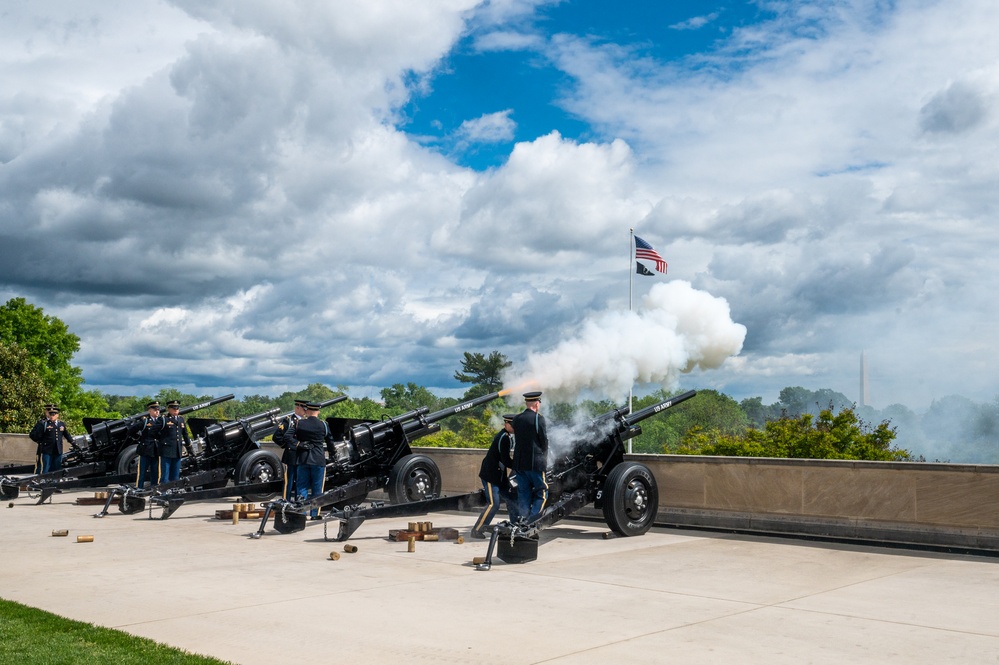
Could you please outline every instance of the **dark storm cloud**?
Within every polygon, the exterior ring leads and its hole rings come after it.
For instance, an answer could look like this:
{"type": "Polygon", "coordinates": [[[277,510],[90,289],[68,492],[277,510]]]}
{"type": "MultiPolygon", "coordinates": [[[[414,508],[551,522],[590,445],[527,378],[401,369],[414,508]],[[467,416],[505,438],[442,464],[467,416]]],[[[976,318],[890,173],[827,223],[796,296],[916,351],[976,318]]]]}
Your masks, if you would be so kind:
{"type": "Polygon", "coordinates": [[[982,123],[986,116],[988,108],[980,90],[966,82],[956,82],[936,94],[919,111],[919,125],[921,130],[928,133],[946,133],[955,134],[970,130],[982,123]]]}
{"type": "Polygon", "coordinates": [[[454,336],[464,344],[470,344],[478,348],[492,347],[505,348],[533,338],[540,331],[558,328],[579,315],[569,303],[563,301],[554,293],[542,292],[526,287],[523,291],[511,292],[491,288],[472,307],[468,315],[454,330],[454,336]]]}

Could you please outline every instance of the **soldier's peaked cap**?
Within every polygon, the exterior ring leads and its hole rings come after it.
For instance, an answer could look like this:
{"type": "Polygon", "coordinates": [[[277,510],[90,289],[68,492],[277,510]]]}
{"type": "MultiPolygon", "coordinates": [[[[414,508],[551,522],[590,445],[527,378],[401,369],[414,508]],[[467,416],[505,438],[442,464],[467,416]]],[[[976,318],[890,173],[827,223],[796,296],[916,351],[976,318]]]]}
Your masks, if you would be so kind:
{"type": "Polygon", "coordinates": [[[318,403],[314,402],[310,402],[306,404],[306,409],[310,410],[311,411],[318,411],[321,409],[321,405],[318,403]]]}
{"type": "Polygon", "coordinates": [[[180,402],[176,400],[172,400],[167,403],[167,407],[170,408],[179,408],[180,406],[180,402]]]}
{"type": "Polygon", "coordinates": [[[306,407],[309,403],[309,400],[305,399],[295,399],[294,402],[295,405],[306,407]]]}
{"type": "Polygon", "coordinates": [[[516,414],[504,414],[502,417],[504,421],[508,422],[512,422],[512,421],[515,417],[516,414]]]}
{"type": "Polygon", "coordinates": [[[47,409],[47,412],[51,414],[51,413],[58,414],[60,413],[59,408],[55,406],[52,406],[47,409]]]}
{"type": "Polygon", "coordinates": [[[539,401],[541,397],[542,393],[541,391],[536,391],[532,392],[524,393],[523,396],[527,402],[539,401]]]}
{"type": "Polygon", "coordinates": [[[159,402],[155,400],[151,401],[146,404],[146,408],[147,410],[153,408],[159,409],[160,407],[159,402]]]}

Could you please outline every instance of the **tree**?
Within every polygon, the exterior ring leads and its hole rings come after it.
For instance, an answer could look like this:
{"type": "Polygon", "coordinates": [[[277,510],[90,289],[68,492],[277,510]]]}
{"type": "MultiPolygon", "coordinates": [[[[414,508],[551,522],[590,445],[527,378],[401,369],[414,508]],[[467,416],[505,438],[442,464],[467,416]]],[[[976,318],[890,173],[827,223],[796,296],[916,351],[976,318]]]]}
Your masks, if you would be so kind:
{"type": "MultiPolygon", "coordinates": [[[[708,430],[712,430],[734,435],[740,434],[748,428],[749,421],[744,411],[734,399],[715,390],[699,390],[696,396],[679,406],[641,422],[643,433],[632,441],[632,452],[653,453],[670,453],[678,450],[684,437],[690,429],[696,426],[708,430]]],[[[633,410],[636,411],[668,399],[673,395],[664,389],[634,401],[633,410]]]]}
{"type": "Polygon", "coordinates": [[[859,419],[850,407],[835,413],[830,409],[823,409],[817,417],[806,413],[795,418],[785,417],[767,422],[763,429],[750,429],[741,434],[728,434],[716,429],[691,428],[685,436],[678,452],[682,454],[746,456],[759,457],[891,461],[907,461],[913,459],[908,451],[894,447],[895,431],[887,420],[872,428],[859,419]]]}
{"type": "Polygon", "coordinates": [[[410,382],[405,385],[397,383],[388,388],[384,388],[380,392],[381,397],[385,404],[386,411],[396,413],[402,413],[425,407],[433,411],[440,408],[441,399],[422,386],[410,382]]]}
{"type": "Polygon", "coordinates": [[[42,405],[46,402],[47,390],[38,372],[27,351],[16,344],[0,340],[0,432],[23,432],[31,428],[42,415],[42,405]]]}
{"type": "Polygon", "coordinates": [[[465,392],[463,400],[467,400],[498,391],[502,388],[502,371],[513,364],[503,354],[497,351],[492,351],[487,357],[480,353],[474,353],[464,352],[461,362],[462,371],[455,371],[454,378],[463,383],[470,383],[474,385],[465,392]]]}
{"type": "Polygon", "coordinates": [[[48,399],[60,404],[61,416],[73,430],[80,430],[83,416],[109,417],[108,406],[101,393],[84,391],[82,373],[80,369],[70,364],[73,354],[79,350],[79,337],[69,331],[65,323],[55,317],[45,315],[41,309],[29,303],[23,298],[12,298],[0,307],[0,341],[16,343],[28,353],[49,393],[48,399]]]}
{"type": "Polygon", "coordinates": [[[79,350],[79,337],[71,333],[63,322],[57,318],[45,315],[41,309],[29,303],[23,298],[12,298],[0,307],[0,340],[16,343],[26,351],[38,368],[40,376],[60,404],[64,403],[68,397],[78,391],[82,381],[81,370],[70,364],[73,354],[79,350]]]}

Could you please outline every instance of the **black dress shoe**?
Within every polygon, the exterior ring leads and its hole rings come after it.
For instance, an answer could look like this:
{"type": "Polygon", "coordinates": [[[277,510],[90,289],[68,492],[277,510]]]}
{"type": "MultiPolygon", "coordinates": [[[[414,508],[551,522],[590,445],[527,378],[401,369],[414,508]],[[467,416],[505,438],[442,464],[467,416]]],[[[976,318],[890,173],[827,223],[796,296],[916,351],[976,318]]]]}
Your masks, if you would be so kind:
{"type": "Polygon", "coordinates": [[[480,531],[473,529],[470,531],[470,535],[472,538],[479,539],[485,539],[486,535],[480,531]]]}

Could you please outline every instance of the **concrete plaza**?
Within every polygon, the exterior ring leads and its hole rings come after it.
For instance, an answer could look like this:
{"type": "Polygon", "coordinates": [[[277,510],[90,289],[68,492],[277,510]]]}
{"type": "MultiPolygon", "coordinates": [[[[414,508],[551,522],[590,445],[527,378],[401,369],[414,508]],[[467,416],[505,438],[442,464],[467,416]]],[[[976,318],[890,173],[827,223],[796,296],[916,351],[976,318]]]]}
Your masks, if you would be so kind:
{"type": "Polygon", "coordinates": [[[281,536],[272,530],[258,541],[247,537],[259,521],[215,520],[214,511],[231,503],[187,504],[169,520],[150,519],[147,513],[125,517],[114,508],[103,520],[91,517],[100,507],[74,505],[75,494],[65,494],[40,507],[24,496],[0,507],[0,521],[8,543],[0,576],[0,596],[74,619],[119,629],[191,651],[247,665],[290,662],[399,663],[823,663],[999,663],[999,559],[685,530],[654,529],[640,538],[604,538],[606,526],[597,522],[566,522],[544,531],[538,561],[514,566],[497,560],[490,572],[475,571],[470,559],[485,554],[485,541],[467,539],[474,514],[453,513],[366,522],[349,542],[359,550],[349,555],[340,543],[324,541],[322,523],[313,523],[302,533],[281,536]],[[415,553],[386,536],[416,518],[462,530],[466,542],[417,542],[415,553]],[[77,535],[94,535],[92,543],[76,543],[77,535]],[[52,537],[60,529],[69,530],[69,537],[52,537]]]}

